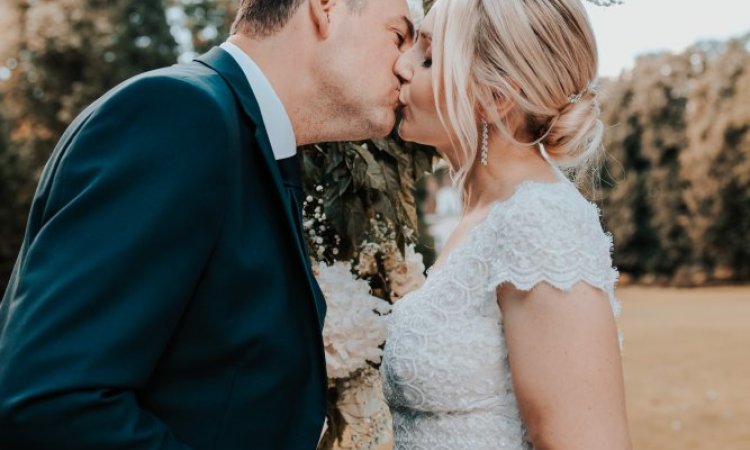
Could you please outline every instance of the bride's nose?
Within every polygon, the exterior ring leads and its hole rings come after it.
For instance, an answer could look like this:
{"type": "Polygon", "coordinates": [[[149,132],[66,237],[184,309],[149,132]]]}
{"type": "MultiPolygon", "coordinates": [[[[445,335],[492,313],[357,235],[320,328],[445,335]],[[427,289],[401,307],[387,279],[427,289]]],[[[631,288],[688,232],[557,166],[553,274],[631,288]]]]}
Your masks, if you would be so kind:
{"type": "Polygon", "coordinates": [[[397,60],[394,67],[394,71],[396,75],[399,79],[402,84],[407,83],[411,81],[413,76],[413,68],[409,60],[410,53],[412,52],[408,51],[401,54],[397,60]]]}

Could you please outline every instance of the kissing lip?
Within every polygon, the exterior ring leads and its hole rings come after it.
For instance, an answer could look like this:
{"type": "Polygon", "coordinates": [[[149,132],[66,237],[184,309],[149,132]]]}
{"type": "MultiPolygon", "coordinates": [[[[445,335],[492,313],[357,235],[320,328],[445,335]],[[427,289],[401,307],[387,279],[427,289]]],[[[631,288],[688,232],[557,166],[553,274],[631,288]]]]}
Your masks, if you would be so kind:
{"type": "Polygon", "coordinates": [[[408,106],[407,96],[406,94],[406,90],[402,87],[399,91],[399,93],[398,102],[401,108],[408,106]]]}
{"type": "Polygon", "coordinates": [[[400,99],[399,98],[398,105],[398,109],[399,115],[402,119],[406,117],[408,108],[408,105],[405,103],[400,99]]]}
{"type": "Polygon", "coordinates": [[[407,116],[407,111],[408,107],[405,105],[401,103],[399,103],[399,107],[397,111],[398,112],[399,122],[406,120],[407,116]]]}

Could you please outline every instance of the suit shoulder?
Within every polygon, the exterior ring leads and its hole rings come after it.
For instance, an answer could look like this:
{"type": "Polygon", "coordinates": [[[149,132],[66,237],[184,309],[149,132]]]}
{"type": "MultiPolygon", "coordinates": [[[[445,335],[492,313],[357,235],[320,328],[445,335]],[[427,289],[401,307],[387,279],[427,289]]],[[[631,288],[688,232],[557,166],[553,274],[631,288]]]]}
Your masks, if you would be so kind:
{"type": "MultiPolygon", "coordinates": [[[[140,151],[130,150],[121,152],[121,157],[132,157],[143,152],[150,160],[162,156],[168,160],[212,160],[216,163],[223,159],[231,140],[230,121],[228,103],[219,89],[213,87],[210,73],[203,73],[190,68],[188,63],[143,73],[126,80],[92,104],[86,118],[86,122],[76,134],[74,143],[79,144],[93,140],[99,143],[107,141],[112,148],[127,147],[138,147],[140,151]],[[205,148],[212,148],[208,153],[205,148]]],[[[83,151],[80,144],[67,153],[83,151]]],[[[91,149],[97,145],[88,145],[91,149]]]]}
{"type": "Polygon", "coordinates": [[[96,108],[105,107],[115,103],[121,108],[123,103],[135,103],[159,108],[167,105],[206,109],[215,113],[220,113],[226,109],[227,100],[231,95],[222,79],[216,72],[203,68],[199,64],[191,63],[189,64],[178,64],[173,66],[142,73],[124,81],[111,90],[92,106],[96,108]]]}

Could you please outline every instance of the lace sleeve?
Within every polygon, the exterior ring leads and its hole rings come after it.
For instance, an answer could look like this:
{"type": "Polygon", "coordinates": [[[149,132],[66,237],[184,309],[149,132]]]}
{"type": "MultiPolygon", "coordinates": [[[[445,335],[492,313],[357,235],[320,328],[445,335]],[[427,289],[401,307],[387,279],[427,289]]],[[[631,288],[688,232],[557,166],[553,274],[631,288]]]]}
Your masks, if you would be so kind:
{"type": "Polygon", "coordinates": [[[611,261],[612,237],[601,228],[599,209],[581,196],[573,185],[557,187],[544,186],[534,189],[527,189],[506,207],[493,210],[490,226],[497,242],[489,262],[489,283],[487,288],[494,291],[499,284],[509,282],[521,290],[529,290],[542,281],[562,290],[568,290],[581,281],[607,292],[615,314],[619,314],[619,306],[614,295],[614,288],[618,274],[611,261]]]}

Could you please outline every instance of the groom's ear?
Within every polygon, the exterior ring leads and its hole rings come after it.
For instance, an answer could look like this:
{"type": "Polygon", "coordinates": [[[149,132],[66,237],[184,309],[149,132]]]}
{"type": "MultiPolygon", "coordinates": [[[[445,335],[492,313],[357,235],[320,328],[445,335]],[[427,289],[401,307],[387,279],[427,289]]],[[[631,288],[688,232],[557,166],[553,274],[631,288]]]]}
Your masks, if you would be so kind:
{"type": "Polygon", "coordinates": [[[311,18],[321,39],[325,39],[329,37],[331,25],[331,12],[336,4],[336,0],[309,0],[311,18]]]}

